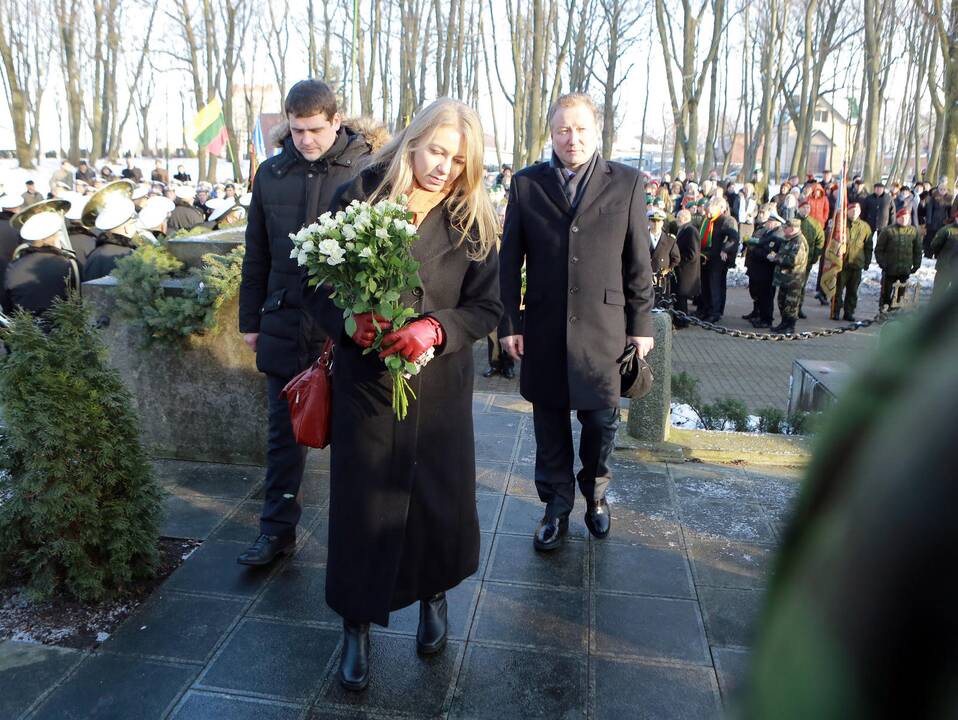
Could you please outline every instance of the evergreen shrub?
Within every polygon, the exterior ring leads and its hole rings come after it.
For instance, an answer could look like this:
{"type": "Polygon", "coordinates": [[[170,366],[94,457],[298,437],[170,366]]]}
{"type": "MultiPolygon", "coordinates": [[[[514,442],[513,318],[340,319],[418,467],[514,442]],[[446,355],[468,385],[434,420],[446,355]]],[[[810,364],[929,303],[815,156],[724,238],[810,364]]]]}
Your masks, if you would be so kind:
{"type": "Polygon", "coordinates": [[[100,600],[154,574],[159,558],[157,543],[163,496],[139,441],[139,425],[130,397],[116,372],[105,363],[106,352],[77,294],[52,306],[42,323],[21,312],[0,335],[9,352],[0,359],[0,409],[7,425],[0,440],[0,541],[0,582],[14,578],[39,598],[62,592],[83,602],[100,600]]]}

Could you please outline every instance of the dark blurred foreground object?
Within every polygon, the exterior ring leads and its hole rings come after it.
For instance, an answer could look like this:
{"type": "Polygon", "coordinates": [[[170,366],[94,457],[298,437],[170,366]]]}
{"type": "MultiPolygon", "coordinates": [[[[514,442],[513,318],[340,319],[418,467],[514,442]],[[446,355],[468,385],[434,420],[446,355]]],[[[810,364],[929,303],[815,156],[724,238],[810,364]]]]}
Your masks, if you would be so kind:
{"type": "Polygon", "coordinates": [[[958,561],[958,486],[955,467],[956,411],[958,404],[958,287],[954,284],[914,318],[888,326],[872,366],[849,387],[822,429],[806,483],[774,573],[753,657],[751,675],[738,716],[749,720],[927,718],[958,718],[958,619],[949,585],[958,561]]]}

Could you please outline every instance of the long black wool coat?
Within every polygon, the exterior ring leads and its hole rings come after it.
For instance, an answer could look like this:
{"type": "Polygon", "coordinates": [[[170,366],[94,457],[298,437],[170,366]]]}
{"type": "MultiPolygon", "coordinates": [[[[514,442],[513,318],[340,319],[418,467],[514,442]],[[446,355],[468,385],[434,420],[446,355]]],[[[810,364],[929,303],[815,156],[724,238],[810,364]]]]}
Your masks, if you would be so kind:
{"type": "MultiPolygon", "coordinates": [[[[433,360],[410,381],[417,399],[411,399],[407,418],[397,422],[391,406],[391,381],[376,353],[365,354],[344,332],[342,313],[322,291],[303,286],[305,308],[336,342],[334,358],[329,529],[326,595],[327,604],[344,618],[387,625],[389,612],[453,587],[478,569],[480,539],[475,494],[475,467],[472,413],[473,367],[472,344],[494,330],[501,314],[498,283],[498,260],[495,247],[483,261],[469,260],[465,244],[459,246],[444,205],[434,208],[422,222],[412,252],[421,265],[422,291],[401,298],[421,314],[433,315],[442,325],[445,337],[433,360]]],[[[341,191],[333,209],[343,209],[354,199],[365,200],[380,183],[382,168],[370,167],[341,191]]]]}
{"type": "Polygon", "coordinates": [[[524,334],[524,352],[519,389],[526,400],[556,409],[601,409],[619,405],[620,378],[616,361],[622,352],[628,336],[652,336],[653,293],[644,185],[641,175],[633,168],[599,158],[576,209],[570,207],[554,170],[546,162],[525,168],[513,177],[506,214],[500,258],[500,283],[505,313],[498,329],[499,337],[524,334]],[[528,272],[524,316],[520,322],[521,269],[524,261],[528,272]]]}

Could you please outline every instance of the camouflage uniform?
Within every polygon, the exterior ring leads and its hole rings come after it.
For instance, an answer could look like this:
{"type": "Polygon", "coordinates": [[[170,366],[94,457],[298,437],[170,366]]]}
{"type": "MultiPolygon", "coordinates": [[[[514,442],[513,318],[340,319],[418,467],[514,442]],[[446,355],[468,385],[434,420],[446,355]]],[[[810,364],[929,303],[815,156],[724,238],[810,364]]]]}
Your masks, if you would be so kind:
{"type": "Polygon", "coordinates": [[[808,245],[804,236],[800,231],[791,237],[785,236],[775,257],[774,284],[778,289],[778,305],[783,324],[793,326],[797,319],[802,296],[809,254],[808,245]]]}
{"type": "Polygon", "coordinates": [[[817,265],[820,258],[824,250],[825,238],[824,229],[817,219],[809,215],[801,220],[801,232],[807,242],[808,250],[808,260],[804,274],[799,309],[801,310],[805,297],[807,283],[812,267],[817,265]]]}
{"type": "MultiPolygon", "coordinates": [[[[920,267],[923,248],[917,229],[912,226],[893,225],[885,228],[879,234],[875,248],[875,258],[882,271],[881,298],[880,302],[882,307],[892,304],[892,287],[895,282],[904,282],[920,267]]],[[[896,302],[900,299],[900,292],[896,302]]]]}
{"type": "Polygon", "coordinates": [[[842,269],[837,278],[835,294],[832,303],[832,318],[837,320],[839,310],[843,309],[845,319],[852,319],[858,302],[858,292],[863,270],[867,270],[871,263],[873,247],[872,232],[870,226],[860,218],[846,225],[848,234],[842,269]]]}
{"type": "Polygon", "coordinates": [[[882,330],[882,348],[847,387],[816,433],[816,448],[771,576],[766,603],[752,654],[750,675],[736,720],[870,720],[954,718],[958,702],[958,634],[952,602],[944,589],[949,571],[958,561],[958,524],[954,520],[958,483],[954,482],[954,409],[958,401],[958,373],[941,371],[958,355],[958,287],[940,293],[920,314],[882,330]],[[918,428],[902,441],[902,428],[918,428]]]}

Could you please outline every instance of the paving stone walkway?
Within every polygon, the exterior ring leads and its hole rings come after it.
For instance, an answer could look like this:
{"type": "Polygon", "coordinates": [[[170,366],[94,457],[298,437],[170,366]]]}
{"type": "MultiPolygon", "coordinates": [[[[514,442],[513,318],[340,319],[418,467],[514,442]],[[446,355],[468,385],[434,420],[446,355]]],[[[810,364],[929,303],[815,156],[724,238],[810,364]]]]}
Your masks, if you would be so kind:
{"type": "Polygon", "coordinates": [[[373,630],[372,681],[363,694],[342,691],[334,676],[340,650],[341,621],[324,604],[329,454],[312,451],[303,488],[304,512],[296,555],[264,572],[240,567],[234,558],[256,535],[262,468],[165,461],[155,464],[169,495],[165,535],[204,539],[203,544],[96,653],[83,653],[12,642],[0,643],[0,717],[63,720],[74,718],[278,719],[373,718],[628,718],[705,720],[718,717],[743,676],[753,623],[760,606],[770,558],[799,483],[796,471],[738,466],[643,464],[618,451],[610,493],[614,522],[611,537],[595,542],[584,527],[581,497],[571,520],[569,541],[549,556],[533,552],[531,535],[542,510],[532,480],[534,447],[529,406],[516,395],[477,392],[474,399],[478,466],[478,509],[482,532],[481,566],[475,575],[450,592],[450,643],[440,656],[424,660],[415,653],[416,606],[393,614],[389,627],[373,630]]]}

